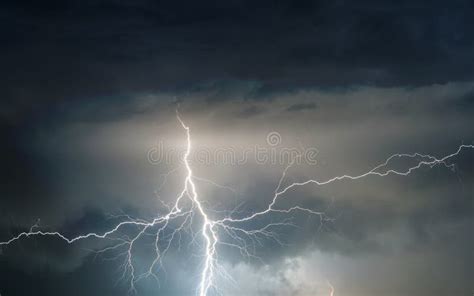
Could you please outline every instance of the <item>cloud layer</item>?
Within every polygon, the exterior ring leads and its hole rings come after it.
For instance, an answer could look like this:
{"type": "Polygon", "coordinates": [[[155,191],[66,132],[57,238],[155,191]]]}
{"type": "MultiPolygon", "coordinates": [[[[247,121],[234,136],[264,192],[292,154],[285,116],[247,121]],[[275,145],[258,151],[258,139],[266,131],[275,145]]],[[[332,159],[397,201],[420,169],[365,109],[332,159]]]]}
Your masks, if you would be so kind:
{"type": "MultiPolygon", "coordinates": [[[[59,230],[69,235],[108,229],[116,220],[110,217],[125,213],[146,219],[160,211],[157,196],[166,202],[173,199],[184,174],[178,159],[170,163],[149,163],[148,152],[162,142],[167,150],[184,147],[185,135],[174,116],[177,106],[190,129],[195,149],[232,148],[236,154],[256,146],[269,148],[266,135],[277,131],[282,140],[274,148],[314,148],[318,151],[315,164],[302,163],[289,170],[286,182],[364,172],[394,153],[420,152],[440,156],[454,152],[461,143],[471,144],[474,131],[473,18],[471,1],[417,1],[321,1],[205,2],[108,1],[5,3],[2,13],[2,60],[0,112],[1,161],[0,241],[38,222],[47,229],[59,230]],[[163,184],[163,175],[178,167],[163,184]]],[[[432,295],[436,296],[463,295],[472,292],[473,152],[464,151],[454,159],[455,171],[442,166],[418,171],[408,177],[370,178],[357,182],[340,182],[324,187],[306,186],[290,192],[279,202],[280,206],[300,204],[325,212],[335,220],[321,225],[319,219],[300,214],[293,216],[297,228],[287,227],[277,230],[282,243],[266,239],[253,251],[261,260],[248,259],[229,249],[221,249],[222,262],[236,283],[220,282],[224,295],[328,295],[328,279],[336,289],[336,295],[369,296],[432,295]]],[[[126,295],[128,287],[118,280],[119,263],[89,253],[104,245],[93,240],[67,247],[58,240],[29,239],[0,251],[1,295],[126,295]]],[[[286,165],[279,163],[258,164],[250,157],[248,162],[236,165],[194,162],[195,174],[234,189],[220,188],[199,180],[199,192],[215,210],[238,208],[242,213],[254,212],[267,205],[286,165]]],[[[199,250],[174,246],[165,264],[167,271],[160,285],[148,280],[139,285],[139,295],[192,295],[197,283],[196,270],[200,268],[199,250]]],[[[149,255],[144,247],[137,252],[137,260],[145,263],[149,255]]],[[[266,219],[281,219],[276,215],[266,219]]]]}

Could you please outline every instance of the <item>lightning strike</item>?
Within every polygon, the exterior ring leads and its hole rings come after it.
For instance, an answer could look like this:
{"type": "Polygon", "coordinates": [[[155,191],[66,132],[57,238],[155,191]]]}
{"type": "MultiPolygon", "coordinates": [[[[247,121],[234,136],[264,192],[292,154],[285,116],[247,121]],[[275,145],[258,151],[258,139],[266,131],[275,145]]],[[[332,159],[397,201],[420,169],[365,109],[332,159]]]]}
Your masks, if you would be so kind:
{"type": "MultiPolygon", "coordinates": [[[[129,279],[131,293],[137,293],[136,285],[140,280],[151,277],[159,280],[158,272],[163,270],[163,259],[171,247],[173,242],[180,239],[183,232],[188,231],[192,232],[192,226],[195,222],[195,216],[199,215],[202,220],[199,233],[203,244],[203,263],[196,292],[200,296],[207,296],[211,293],[220,294],[215,282],[216,275],[232,280],[219,263],[217,254],[219,247],[236,248],[243,256],[255,258],[252,251],[264,239],[271,239],[282,244],[277,234],[273,229],[285,226],[294,226],[290,219],[286,219],[280,222],[271,222],[259,227],[253,227],[247,222],[271,213],[290,214],[297,211],[319,217],[321,223],[332,220],[323,212],[296,205],[288,208],[277,207],[278,200],[293,188],[309,185],[323,186],[336,182],[347,180],[355,181],[366,177],[385,177],[391,175],[407,176],[413,172],[423,167],[431,168],[438,165],[442,165],[453,170],[455,165],[448,161],[460,154],[463,149],[473,149],[474,145],[461,144],[456,151],[443,157],[439,158],[430,155],[417,153],[409,154],[393,154],[380,164],[368,171],[357,175],[350,175],[346,174],[323,180],[310,179],[302,182],[295,182],[283,187],[288,170],[293,166],[294,161],[285,168],[277,185],[271,200],[266,208],[243,217],[234,218],[234,211],[228,211],[223,218],[214,218],[215,213],[211,209],[207,209],[199,196],[195,180],[205,181],[217,186],[221,185],[194,176],[189,159],[192,148],[190,127],[183,121],[177,111],[177,119],[186,134],[186,151],[182,160],[186,171],[183,187],[172,206],[166,205],[167,213],[150,220],[139,219],[124,215],[121,221],[109,230],[102,233],[93,232],[73,237],[68,237],[60,232],[42,230],[39,223],[34,224],[28,231],[20,233],[8,240],[0,242],[0,247],[5,247],[23,239],[39,236],[56,237],[68,244],[72,244],[82,240],[92,239],[107,240],[111,244],[95,252],[99,254],[122,250],[113,259],[124,258],[122,279],[129,279]],[[149,235],[154,236],[154,250],[155,256],[144,273],[138,273],[134,256],[135,246],[140,240],[149,235]],[[392,169],[389,164],[398,159],[407,159],[416,160],[416,164],[403,169],[392,169]],[[120,231],[130,227],[135,230],[135,234],[131,236],[124,234],[120,231]]],[[[334,296],[334,287],[327,281],[330,292],[330,296],[334,296]]],[[[191,234],[195,238],[197,234],[191,234]]]]}
{"type": "Polygon", "coordinates": [[[189,163],[189,156],[191,152],[191,140],[189,127],[183,122],[177,113],[177,117],[182,126],[186,130],[187,142],[187,148],[184,157],[184,163],[187,171],[187,175],[185,183],[185,190],[190,194],[191,198],[196,205],[203,218],[202,235],[204,238],[206,243],[205,250],[205,264],[202,272],[199,293],[200,296],[206,296],[212,284],[212,280],[214,275],[214,265],[216,246],[218,239],[217,234],[214,228],[214,223],[209,218],[200,201],[196,190],[196,186],[193,181],[193,173],[189,163]],[[190,193],[188,185],[191,189],[190,193]]]}
{"type": "Polygon", "coordinates": [[[334,286],[328,281],[330,280],[326,280],[326,282],[328,286],[330,291],[328,292],[330,293],[329,296],[334,296],[335,291],[334,286]]]}

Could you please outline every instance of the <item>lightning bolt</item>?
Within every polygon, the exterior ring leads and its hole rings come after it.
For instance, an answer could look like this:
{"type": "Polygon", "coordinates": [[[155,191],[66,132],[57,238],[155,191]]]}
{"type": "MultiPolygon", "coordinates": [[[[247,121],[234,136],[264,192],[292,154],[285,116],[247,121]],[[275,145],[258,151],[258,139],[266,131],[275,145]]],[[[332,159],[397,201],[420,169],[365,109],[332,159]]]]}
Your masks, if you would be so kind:
{"type": "Polygon", "coordinates": [[[330,280],[326,280],[326,282],[329,288],[330,292],[329,296],[334,296],[335,291],[334,286],[328,281],[330,280]]]}
{"type": "MultiPolygon", "coordinates": [[[[251,251],[264,239],[271,239],[277,242],[282,243],[274,229],[284,226],[294,226],[290,219],[286,219],[280,222],[271,222],[259,227],[251,226],[248,222],[272,213],[289,214],[297,211],[320,217],[321,223],[331,220],[324,212],[298,206],[283,208],[277,207],[278,200],[293,188],[309,185],[323,186],[332,183],[347,180],[357,180],[369,177],[385,177],[391,175],[407,176],[413,172],[423,167],[431,168],[438,165],[442,165],[453,170],[455,165],[448,161],[460,154],[463,149],[473,149],[474,145],[460,145],[456,151],[443,157],[439,158],[430,155],[417,153],[409,154],[393,154],[384,161],[370,170],[357,175],[350,175],[346,174],[323,180],[310,179],[302,182],[295,182],[283,187],[288,170],[294,165],[295,160],[285,168],[274,191],[272,198],[267,207],[262,210],[243,217],[234,217],[234,211],[225,212],[225,216],[220,218],[213,217],[217,213],[206,207],[199,195],[195,181],[209,181],[194,176],[189,159],[192,149],[191,132],[177,111],[177,119],[186,133],[186,150],[183,161],[186,172],[183,187],[172,206],[164,205],[167,211],[165,215],[160,215],[151,220],[139,219],[125,215],[114,217],[124,219],[108,231],[101,233],[93,232],[73,237],[68,237],[60,232],[42,230],[38,223],[32,226],[29,230],[18,234],[8,240],[0,242],[0,247],[10,245],[22,239],[39,236],[47,236],[56,237],[69,244],[88,239],[106,240],[111,243],[107,247],[94,251],[98,254],[121,250],[114,258],[124,257],[122,279],[128,278],[130,283],[130,293],[137,293],[136,283],[143,279],[152,277],[159,281],[157,272],[163,269],[163,260],[175,240],[181,241],[182,232],[190,231],[194,239],[197,235],[193,231],[192,225],[196,223],[195,218],[197,214],[202,220],[199,231],[200,237],[203,242],[203,264],[196,293],[200,296],[207,296],[211,293],[220,294],[215,282],[216,275],[232,280],[219,263],[218,256],[218,247],[224,247],[235,248],[244,256],[256,258],[251,251]],[[154,256],[145,272],[138,273],[134,257],[135,246],[140,240],[149,235],[154,235],[154,256]],[[415,159],[417,163],[404,169],[392,169],[389,164],[398,159],[415,159]],[[121,231],[129,228],[134,235],[126,235],[121,231]]],[[[330,296],[334,296],[334,287],[327,281],[330,291],[330,296]]],[[[210,181],[210,184],[219,185],[210,181]]]]}
{"type": "Polygon", "coordinates": [[[185,183],[185,190],[190,196],[193,201],[196,205],[199,212],[203,218],[202,235],[205,241],[205,261],[204,268],[202,272],[199,293],[200,296],[206,296],[212,284],[212,280],[214,275],[214,267],[216,247],[218,240],[217,232],[214,228],[214,223],[208,216],[200,201],[196,190],[196,186],[193,181],[193,173],[189,163],[189,156],[191,152],[191,141],[190,130],[177,113],[177,117],[182,126],[186,130],[187,140],[187,148],[184,157],[184,163],[187,171],[187,175],[185,183]]]}

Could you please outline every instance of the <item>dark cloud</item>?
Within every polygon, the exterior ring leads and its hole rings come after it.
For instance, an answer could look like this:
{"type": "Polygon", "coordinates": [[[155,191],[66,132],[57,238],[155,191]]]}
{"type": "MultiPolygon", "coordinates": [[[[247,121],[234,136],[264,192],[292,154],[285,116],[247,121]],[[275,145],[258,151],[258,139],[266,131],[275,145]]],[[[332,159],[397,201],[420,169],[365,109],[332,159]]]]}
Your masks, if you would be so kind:
{"type": "Polygon", "coordinates": [[[0,272],[3,276],[2,287],[2,293],[10,295],[25,295],[29,294],[44,295],[83,295],[87,294],[94,295],[119,295],[126,294],[128,287],[116,282],[116,278],[106,271],[119,268],[113,262],[100,260],[93,260],[91,257],[84,266],[74,272],[62,273],[44,266],[42,269],[34,273],[26,272],[13,265],[0,261],[0,272]],[[80,283],[76,280],[80,278],[80,283]]]}
{"type": "Polygon", "coordinates": [[[299,103],[301,104],[296,104],[289,106],[286,110],[291,112],[295,111],[299,111],[306,110],[316,109],[317,107],[316,103],[299,103]]]}
{"type": "Polygon", "coordinates": [[[141,1],[134,3],[120,1],[41,3],[9,1],[4,6],[2,32],[2,86],[4,99],[25,112],[33,112],[47,101],[66,99],[77,99],[92,96],[125,94],[138,91],[174,90],[199,83],[225,79],[254,80],[271,89],[284,89],[304,86],[337,87],[354,84],[383,85],[417,85],[472,79],[472,33],[471,1],[454,1],[447,4],[428,1],[404,1],[400,3],[368,1],[354,3],[325,1],[307,1],[297,4],[287,1],[265,1],[257,3],[246,1],[217,4],[213,1],[202,1],[196,4],[141,1]]]}
{"type": "Polygon", "coordinates": [[[265,109],[261,107],[253,105],[245,108],[239,112],[238,113],[237,115],[238,117],[247,118],[258,115],[264,113],[265,109]]]}

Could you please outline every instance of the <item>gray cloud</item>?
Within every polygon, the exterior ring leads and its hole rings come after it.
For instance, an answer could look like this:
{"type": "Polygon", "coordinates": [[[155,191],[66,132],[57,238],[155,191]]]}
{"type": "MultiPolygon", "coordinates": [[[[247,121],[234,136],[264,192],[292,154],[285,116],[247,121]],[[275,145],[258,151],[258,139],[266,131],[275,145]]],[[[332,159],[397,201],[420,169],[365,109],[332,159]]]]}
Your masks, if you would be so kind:
{"type": "MultiPolygon", "coordinates": [[[[280,228],[278,232],[283,246],[273,240],[265,240],[254,251],[263,261],[246,261],[235,252],[222,248],[221,254],[236,276],[247,277],[239,268],[257,273],[267,265],[280,272],[282,276],[262,275],[262,283],[277,283],[287,287],[283,290],[291,294],[324,293],[327,289],[323,280],[301,286],[295,279],[295,274],[311,272],[285,266],[282,259],[303,260],[316,251],[325,261],[334,256],[341,258],[332,272],[341,290],[358,295],[375,295],[383,287],[400,292],[415,284],[408,279],[400,279],[395,282],[380,279],[380,286],[372,286],[368,279],[358,278],[343,271],[345,264],[367,261],[367,272],[373,272],[383,256],[390,265],[389,271],[399,275],[403,269],[390,260],[395,256],[413,260],[421,250],[431,250],[430,263],[420,263],[410,275],[415,278],[430,269],[431,264],[441,264],[452,269],[458,278],[455,282],[460,292],[469,287],[469,282],[463,280],[470,271],[466,266],[454,267],[447,263],[469,255],[468,225],[472,222],[472,206],[470,199],[473,178],[470,153],[466,151],[458,159],[455,173],[445,168],[423,169],[409,177],[372,178],[359,182],[342,182],[323,188],[309,186],[288,193],[276,206],[284,207],[300,204],[317,209],[325,209],[336,221],[324,223],[322,229],[318,218],[296,215],[293,221],[299,228],[280,228]],[[352,291],[341,282],[353,281],[360,291],[352,291]]],[[[276,130],[282,135],[282,147],[314,146],[319,150],[317,166],[301,166],[290,171],[286,182],[316,177],[323,179],[337,174],[362,172],[394,152],[425,152],[440,155],[450,152],[472,134],[472,120],[467,108],[457,108],[468,100],[473,83],[451,83],[414,88],[392,88],[362,87],[347,91],[305,89],[290,93],[273,94],[270,100],[258,102],[246,100],[239,86],[228,94],[232,99],[213,105],[206,104],[213,91],[189,91],[181,100],[182,117],[191,125],[195,146],[244,148],[257,144],[265,145],[265,138],[269,130],[276,130]],[[313,97],[318,99],[318,108],[309,108],[302,112],[284,112],[290,99],[295,107],[307,104],[313,97]],[[265,110],[264,116],[243,116],[234,110],[255,110],[265,110]]],[[[49,170],[49,178],[42,180],[35,176],[30,177],[52,193],[37,201],[34,192],[21,195],[25,201],[17,205],[14,198],[22,192],[10,189],[12,200],[2,198],[3,224],[28,227],[39,217],[45,225],[72,234],[108,228],[102,212],[113,213],[122,210],[143,217],[151,217],[158,209],[153,195],[160,182],[160,174],[175,166],[152,165],[146,161],[146,152],[157,139],[174,146],[184,142],[184,135],[174,117],[174,94],[164,93],[127,98],[129,109],[137,112],[113,112],[113,100],[103,100],[104,114],[97,108],[77,108],[76,104],[63,104],[62,111],[72,114],[49,122],[40,122],[26,134],[29,145],[16,144],[33,157],[26,164],[40,171],[49,170]],[[24,204],[34,205],[36,201],[41,206],[24,208],[24,204]],[[90,209],[99,213],[91,216],[90,209]],[[89,120],[96,117],[108,120],[89,120]]],[[[239,210],[247,213],[263,208],[271,197],[283,167],[269,164],[261,166],[251,162],[241,166],[196,165],[195,173],[237,189],[237,195],[203,184],[198,185],[207,202],[221,209],[229,209],[243,203],[239,210]]],[[[82,248],[98,248],[94,241],[70,248],[60,243],[40,240],[23,243],[24,249],[4,249],[11,266],[34,273],[48,266],[60,274],[66,269],[80,275],[88,259],[82,248]]],[[[184,291],[193,286],[192,281],[184,288],[177,277],[185,276],[179,268],[173,268],[173,274],[161,291],[184,291]]],[[[171,200],[176,193],[172,190],[180,183],[181,175],[179,171],[169,177],[167,185],[159,194],[166,200],[171,200]]],[[[242,285],[250,295],[279,295],[277,290],[249,285],[242,285]]],[[[439,276],[451,277],[441,272],[423,275],[422,280],[429,283],[439,276]]],[[[413,287],[419,295],[428,295],[434,288],[413,287]]],[[[143,294],[157,288],[144,283],[143,294]]],[[[15,229],[4,229],[2,237],[8,237],[15,229]]],[[[252,229],[265,222],[261,220],[246,226],[252,229]]],[[[173,258],[170,267],[185,258],[173,258]]],[[[285,219],[280,216],[270,216],[270,220],[285,219]]],[[[441,289],[456,288],[449,284],[441,289]]],[[[141,261],[148,257],[144,252],[141,261]]]]}

